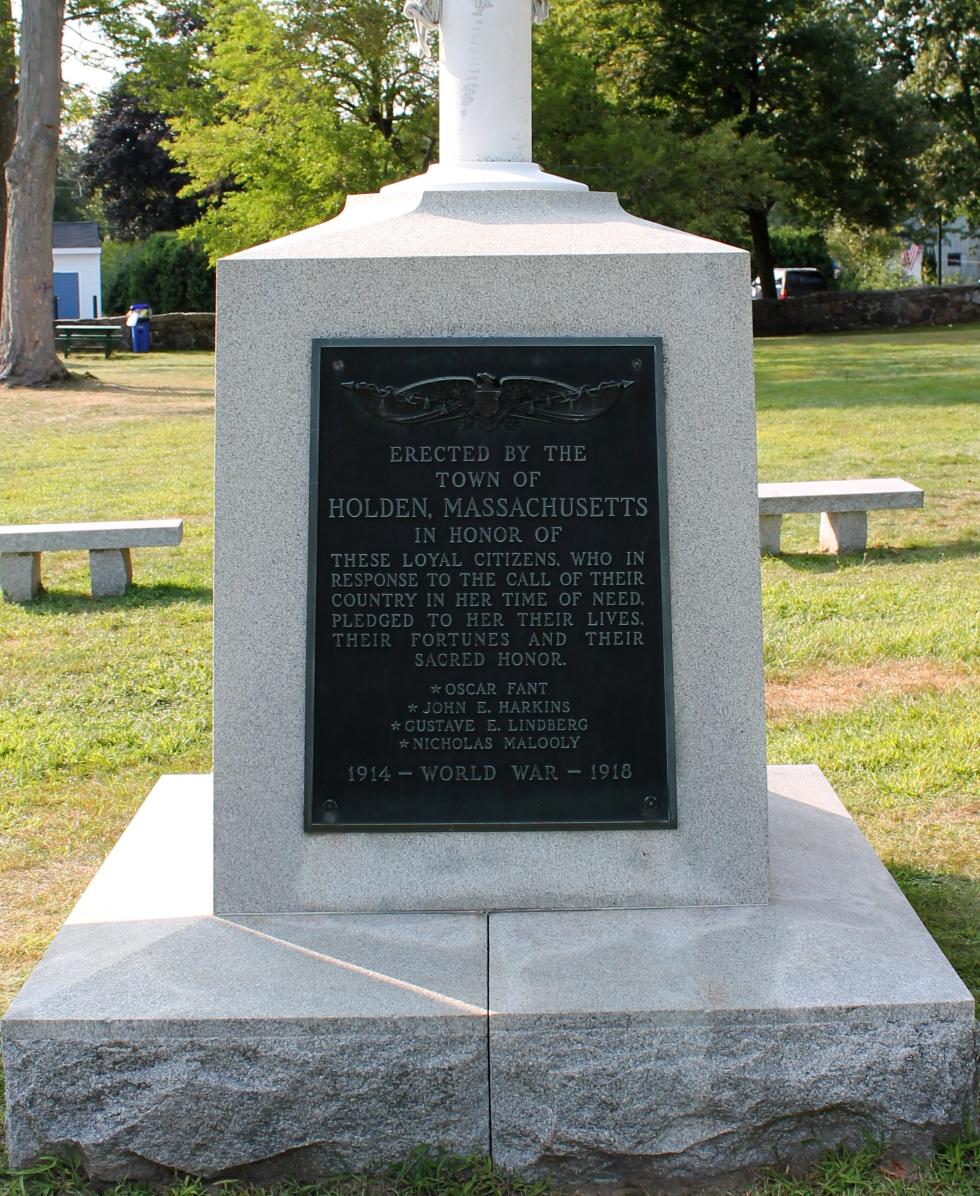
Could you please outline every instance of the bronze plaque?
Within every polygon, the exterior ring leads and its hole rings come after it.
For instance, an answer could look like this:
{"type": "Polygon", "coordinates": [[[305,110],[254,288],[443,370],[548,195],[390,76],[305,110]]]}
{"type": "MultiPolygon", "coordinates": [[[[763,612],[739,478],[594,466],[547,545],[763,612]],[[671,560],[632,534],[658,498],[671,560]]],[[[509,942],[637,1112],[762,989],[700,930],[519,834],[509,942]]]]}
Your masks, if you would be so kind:
{"type": "Polygon", "coordinates": [[[316,342],[314,346],[310,540],[306,827],[326,831],[675,827],[662,369],[660,341],[316,342]]]}

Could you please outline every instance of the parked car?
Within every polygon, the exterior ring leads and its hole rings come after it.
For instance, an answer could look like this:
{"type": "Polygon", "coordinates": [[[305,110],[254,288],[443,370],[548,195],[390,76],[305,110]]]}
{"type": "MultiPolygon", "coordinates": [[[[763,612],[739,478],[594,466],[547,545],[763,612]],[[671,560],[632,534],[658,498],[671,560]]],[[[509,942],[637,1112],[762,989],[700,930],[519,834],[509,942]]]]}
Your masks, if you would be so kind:
{"type": "MultiPolygon", "coordinates": [[[[794,268],[775,268],[774,273],[777,297],[781,299],[792,298],[828,290],[827,281],[818,269],[807,267],[796,267],[794,268]]],[[[762,298],[761,282],[757,277],[752,284],[752,299],[762,298]]]]}

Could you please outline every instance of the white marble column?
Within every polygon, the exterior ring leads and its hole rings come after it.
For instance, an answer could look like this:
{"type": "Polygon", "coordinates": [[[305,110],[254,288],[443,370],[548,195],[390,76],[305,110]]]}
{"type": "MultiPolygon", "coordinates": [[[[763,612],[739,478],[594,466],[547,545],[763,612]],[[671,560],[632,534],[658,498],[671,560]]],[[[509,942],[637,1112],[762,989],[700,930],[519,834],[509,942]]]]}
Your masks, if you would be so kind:
{"type": "Polygon", "coordinates": [[[439,32],[440,162],[444,165],[484,162],[531,163],[531,0],[443,0],[439,32]]]}
{"type": "Polygon", "coordinates": [[[554,189],[587,190],[584,184],[546,174],[532,161],[531,40],[535,9],[540,20],[548,8],[528,0],[419,0],[406,6],[406,14],[416,20],[421,36],[436,28],[439,42],[440,158],[424,175],[382,188],[384,194],[437,190],[554,189]]]}

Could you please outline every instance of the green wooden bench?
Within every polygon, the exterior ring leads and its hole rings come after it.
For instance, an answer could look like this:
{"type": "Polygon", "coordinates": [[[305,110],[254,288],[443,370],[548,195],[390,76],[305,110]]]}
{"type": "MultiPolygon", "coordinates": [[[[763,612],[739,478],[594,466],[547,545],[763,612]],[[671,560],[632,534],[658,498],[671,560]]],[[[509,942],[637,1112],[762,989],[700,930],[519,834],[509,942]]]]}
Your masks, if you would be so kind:
{"type": "Polygon", "coordinates": [[[70,356],[72,350],[88,345],[93,345],[102,349],[106,358],[111,356],[112,349],[122,343],[125,330],[115,325],[88,325],[58,324],[55,328],[55,338],[57,347],[62,349],[66,358],[70,356]]]}

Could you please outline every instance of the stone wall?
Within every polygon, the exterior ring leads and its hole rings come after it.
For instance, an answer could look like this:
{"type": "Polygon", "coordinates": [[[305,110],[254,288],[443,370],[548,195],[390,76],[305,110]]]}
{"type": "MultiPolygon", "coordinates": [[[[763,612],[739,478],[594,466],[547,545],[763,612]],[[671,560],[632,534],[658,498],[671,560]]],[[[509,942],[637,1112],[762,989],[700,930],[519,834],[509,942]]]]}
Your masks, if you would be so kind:
{"type": "Polygon", "coordinates": [[[163,349],[188,349],[215,350],[215,318],[213,312],[198,312],[182,313],[176,312],[151,316],[151,327],[154,346],[163,349]]]}
{"type": "MultiPolygon", "coordinates": [[[[980,321],[980,284],[943,287],[924,287],[862,292],[829,292],[787,300],[755,300],[752,305],[754,334],[758,337],[921,325],[947,325],[980,321]]],[[[210,312],[177,312],[151,316],[154,348],[214,350],[214,314],[210,312]]],[[[57,321],[65,324],[124,324],[125,316],[97,320],[57,321]]]]}
{"type": "Polygon", "coordinates": [[[924,287],[862,292],[829,292],[785,300],[754,300],[752,306],[755,337],[924,325],[946,325],[980,321],[980,285],[943,287],[924,287]]]}
{"type": "MultiPolygon", "coordinates": [[[[152,343],[154,349],[177,350],[214,350],[215,344],[213,312],[175,312],[151,316],[152,343]]],[[[98,319],[58,320],[57,324],[102,325],[125,326],[125,315],[98,319]]]]}

